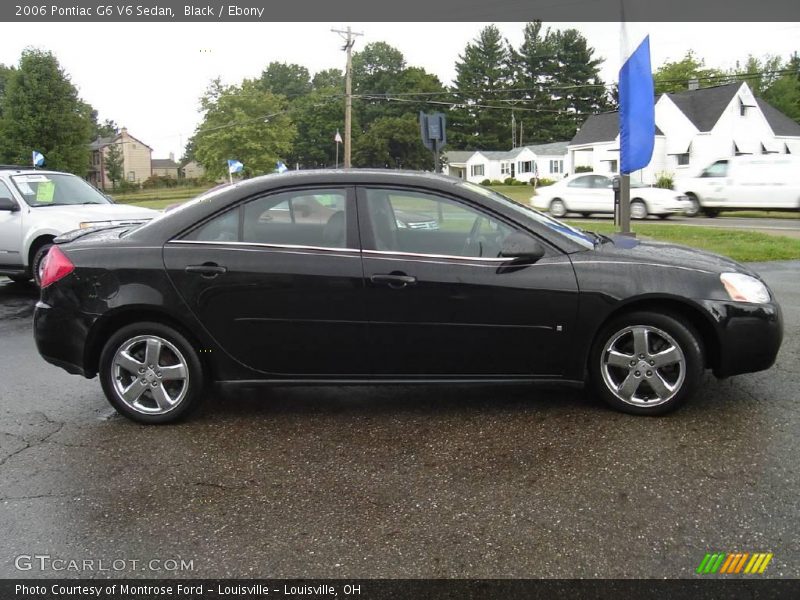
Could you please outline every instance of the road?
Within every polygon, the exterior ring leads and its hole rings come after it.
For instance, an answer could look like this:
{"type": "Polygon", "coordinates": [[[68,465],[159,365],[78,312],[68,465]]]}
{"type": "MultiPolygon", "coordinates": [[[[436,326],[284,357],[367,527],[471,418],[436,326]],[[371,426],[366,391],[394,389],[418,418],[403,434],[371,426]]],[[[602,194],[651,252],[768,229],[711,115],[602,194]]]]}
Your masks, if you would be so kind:
{"type": "Polygon", "coordinates": [[[1,279],[0,286],[0,355],[4,369],[0,403],[0,577],[28,576],[347,577],[691,577],[706,552],[774,552],[765,577],[800,577],[800,423],[798,358],[800,349],[800,261],[757,265],[782,302],[786,320],[785,343],[773,370],[719,381],[708,375],[698,396],[681,410],[665,418],[638,418],[610,411],[580,390],[557,387],[427,387],[295,388],[242,392],[212,399],[192,420],[175,426],[144,427],[116,416],[104,400],[97,382],[71,376],[38,358],[31,336],[32,290],[1,279]],[[68,560],[127,561],[109,572],[16,571],[15,556],[38,554],[68,560]],[[192,570],[169,571],[182,558],[192,570]]]}
{"type": "MultiPolygon", "coordinates": [[[[800,238],[800,220],[783,218],[757,218],[723,217],[714,218],[702,217],[683,217],[673,216],[666,220],[651,217],[647,219],[646,223],[658,223],[730,229],[739,229],[763,232],[769,234],[800,238]]],[[[585,222],[598,221],[610,221],[614,218],[595,215],[585,219],[577,215],[570,214],[567,218],[585,222]]],[[[633,230],[639,221],[632,221],[633,230]]]]}

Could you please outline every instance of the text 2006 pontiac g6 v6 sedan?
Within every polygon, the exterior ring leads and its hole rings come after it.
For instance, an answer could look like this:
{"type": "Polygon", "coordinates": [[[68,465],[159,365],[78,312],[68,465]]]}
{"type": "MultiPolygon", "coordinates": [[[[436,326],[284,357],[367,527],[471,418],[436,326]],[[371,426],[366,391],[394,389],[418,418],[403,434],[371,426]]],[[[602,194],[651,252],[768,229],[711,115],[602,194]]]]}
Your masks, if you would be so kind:
{"type": "Polygon", "coordinates": [[[158,423],[179,419],[198,404],[208,383],[496,382],[545,380],[586,381],[612,406],[628,413],[654,416],[675,408],[694,392],[705,368],[721,377],[766,369],[773,364],[782,341],[782,316],[772,293],[756,274],[730,259],[678,246],[604,237],[578,230],[484,188],[442,176],[400,172],[351,170],[297,172],[258,178],[212,191],[139,227],[75,231],[59,238],[46,259],[35,317],[35,338],[42,357],[72,373],[99,377],[106,396],[119,412],[139,422],[158,423]],[[311,202],[326,207],[324,220],[303,219],[302,208],[311,202]],[[398,212],[436,226],[402,227],[398,212]]]}

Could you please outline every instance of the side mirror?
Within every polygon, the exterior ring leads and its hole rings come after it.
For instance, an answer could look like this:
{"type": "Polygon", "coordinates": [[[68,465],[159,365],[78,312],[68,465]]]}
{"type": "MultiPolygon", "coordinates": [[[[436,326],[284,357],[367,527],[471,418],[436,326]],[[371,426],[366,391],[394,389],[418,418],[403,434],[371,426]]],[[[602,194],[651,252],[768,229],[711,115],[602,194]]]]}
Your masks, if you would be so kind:
{"type": "Polygon", "coordinates": [[[507,236],[503,242],[500,254],[503,257],[512,258],[516,262],[534,263],[543,257],[545,253],[545,249],[537,240],[530,236],[519,232],[514,232],[507,236]]]}
{"type": "Polygon", "coordinates": [[[17,203],[10,198],[6,197],[0,197],[0,211],[16,212],[20,209],[17,203]]]}

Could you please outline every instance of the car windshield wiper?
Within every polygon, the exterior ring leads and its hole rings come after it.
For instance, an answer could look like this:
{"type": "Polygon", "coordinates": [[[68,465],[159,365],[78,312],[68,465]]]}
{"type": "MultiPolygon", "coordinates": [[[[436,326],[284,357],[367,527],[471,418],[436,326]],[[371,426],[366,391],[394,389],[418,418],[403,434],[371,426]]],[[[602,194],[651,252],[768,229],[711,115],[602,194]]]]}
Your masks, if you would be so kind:
{"type": "Polygon", "coordinates": [[[613,242],[612,238],[606,235],[597,233],[597,232],[581,229],[584,233],[588,234],[594,238],[594,243],[599,244],[613,242]]]}

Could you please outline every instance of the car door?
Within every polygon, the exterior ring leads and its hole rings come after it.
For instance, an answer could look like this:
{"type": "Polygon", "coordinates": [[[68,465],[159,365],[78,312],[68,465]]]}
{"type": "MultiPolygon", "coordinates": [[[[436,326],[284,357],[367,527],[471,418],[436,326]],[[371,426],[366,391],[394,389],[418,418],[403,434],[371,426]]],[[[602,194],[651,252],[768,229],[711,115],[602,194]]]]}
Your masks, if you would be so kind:
{"type": "Polygon", "coordinates": [[[372,372],[379,376],[446,377],[468,378],[554,376],[561,375],[577,308],[577,289],[575,276],[568,257],[548,246],[545,256],[534,264],[514,265],[498,255],[505,237],[521,228],[458,197],[420,189],[364,186],[358,189],[359,222],[361,227],[372,372]],[[397,227],[396,211],[409,211],[436,221],[436,228],[416,229],[397,227]]]}
{"type": "Polygon", "coordinates": [[[570,211],[581,212],[587,212],[591,211],[594,204],[592,185],[593,175],[581,175],[574,178],[566,184],[567,189],[565,193],[565,203],[570,211]]]}
{"type": "MultiPolygon", "coordinates": [[[[0,265],[15,268],[22,268],[23,261],[20,251],[22,244],[22,228],[23,210],[0,210],[0,265]]],[[[5,198],[19,209],[20,204],[14,197],[9,188],[4,182],[0,181],[0,198],[5,198]]]]}
{"type": "Polygon", "coordinates": [[[189,308],[224,350],[240,362],[267,375],[315,377],[363,376],[368,374],[365,358],[366,333],[363,279],[353,188],[342,187],[330,189],[314,188],[277,192],[258,197],[217,215],[164,246],[164,261],[170,277],[189,308]],[[312,219],[305,207],[314,202],[325,208],[326,219],[312,219]]]}
{"type": "Polygon", "coordinates": [[[590,175],[591,187],[588,195],[589,203],[589,212],[606,213],[614,213],[614,193],[611,178],[603,175],[590,175]]]}

